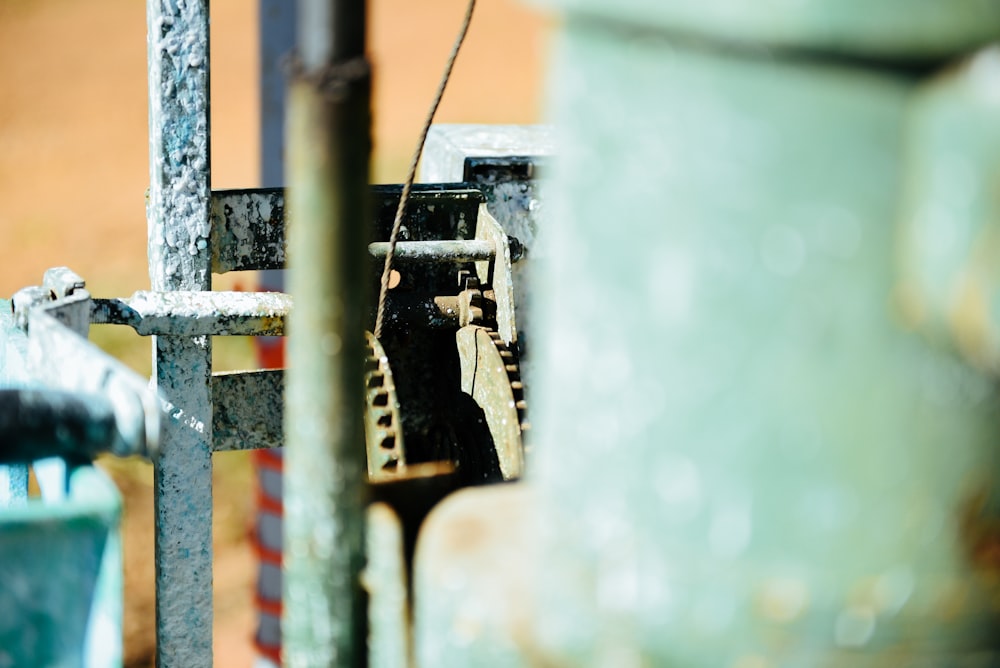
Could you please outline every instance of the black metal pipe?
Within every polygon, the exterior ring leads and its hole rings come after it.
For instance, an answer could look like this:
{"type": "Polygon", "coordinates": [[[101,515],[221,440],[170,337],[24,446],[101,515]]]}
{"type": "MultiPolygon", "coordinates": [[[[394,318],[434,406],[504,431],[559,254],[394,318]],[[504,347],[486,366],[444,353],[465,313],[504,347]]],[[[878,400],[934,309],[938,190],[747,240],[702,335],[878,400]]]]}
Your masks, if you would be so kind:
{"type": "Polygon", "coordinates": [[[72,462],[91,461],[100,453],[109,451],[117,436],[114,411],[110,401],[98,395],[74,393],[65,391],[20,389],[0,389],[0,465],[29,463],[46,457],[60,457],[72,462]]]}

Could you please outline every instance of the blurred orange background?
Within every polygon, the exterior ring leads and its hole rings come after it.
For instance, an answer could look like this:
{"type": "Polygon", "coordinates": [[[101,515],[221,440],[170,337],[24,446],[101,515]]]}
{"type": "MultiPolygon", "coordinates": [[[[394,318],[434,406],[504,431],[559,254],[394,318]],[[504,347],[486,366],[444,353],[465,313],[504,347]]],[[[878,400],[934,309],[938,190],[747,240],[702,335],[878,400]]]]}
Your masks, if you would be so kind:
{"type": "MultiPolygon", "coordinates": [[[[148,182],[145,5],[137,0],[0,0],[0,249],[0,296],[8,298],[21,287],[39,283],[46,267],[66,265],[84,277],[95,297],[125,296],[148,287],[144,195],[148,182]]],[[[401,183],[422,122],[463,15],[465,0],[374,0],[369,3],[369,48],[374,70],[372,181],[401,183]]],[[[442,122],[520,124],[538,122],[549,19],[511,0],[479,0],[473,24],[435,121],[442,122]]],[[[212,188],[250,187],[259,184],[257,3],[245,0],[212,0],[211,32],[212,188]]],[[[215,547],[216,551],[216,667],[248,666],[252,663],[252,587],[256,569],[246,539],[252,516],[252,476],[245,454],[216,455],[215,547]]],[[[125,496],[126,604],[126,665],[151,666],[154,634],[151,473],[147,464],[104,460],[125,496]]],[[[149,343],[119,328],[93,328],[93,339],[147,374],[149,343]]],[[[252,287],[254,277],[226,276],[216,281],[217,288],[252,287]]],[[[250,354],[246,342],[222,363],[238,364],[250,354]]]]}

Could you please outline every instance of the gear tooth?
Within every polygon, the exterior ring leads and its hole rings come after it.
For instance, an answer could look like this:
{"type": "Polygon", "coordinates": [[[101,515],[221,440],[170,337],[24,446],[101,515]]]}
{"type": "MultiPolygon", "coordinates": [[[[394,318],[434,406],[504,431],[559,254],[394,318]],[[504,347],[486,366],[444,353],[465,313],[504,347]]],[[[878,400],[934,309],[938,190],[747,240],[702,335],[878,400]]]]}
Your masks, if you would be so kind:
{"type": "Polygon", "coordinates": [[[515,407],[519,410],[524,411],[522,410],[526,410],[527,406],[526,401],[522,399],[515,402],[515,407]]]}
{"type": "Polygon", "coordinates": [[[388,359],[377,340],[370,332],[366,332],[368,347],[368,354],[365,360],[365,394],[367,403],[366,418],[366,449],[373,479],[388,479],[399,475],[406,467],[402,436],[397,424],[398,402],[395,396],[395,391],[388,359]]]}

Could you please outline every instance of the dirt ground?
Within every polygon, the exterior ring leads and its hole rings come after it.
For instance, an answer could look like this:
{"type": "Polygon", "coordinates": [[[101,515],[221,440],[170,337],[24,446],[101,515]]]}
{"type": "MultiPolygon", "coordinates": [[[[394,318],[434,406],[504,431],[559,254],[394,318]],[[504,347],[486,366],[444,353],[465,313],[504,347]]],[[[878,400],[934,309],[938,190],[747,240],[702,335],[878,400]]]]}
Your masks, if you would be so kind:
{"type": "MultiPolygon", "coordinates": [[[[124,296],[148,287],[144,193],[148,181],[144,3],[127,0],[0,0],[0,250],[0,295],[6,298],[25,285],[37,284],[47,267],[67,265],[86,278],[95,296],[124,296]]],[[[369,3],[371,57],[375,66],[373,182],[401,182],[409,155],[461,17],[466,0],[374,0],[369,3]]],[[[437,118],[438,122],[529,123],[540,118],[541,79],[550,20],[510,0],[482,0],[437,118]]],[[[214,188],[256,186],[258,170],[257,55],[256,1],[212,0],[212,176],[214,188]]],[[[252,516],[252,472],[245,454],[216,455],[215,555],[215,666],[248,666],[252,663],[252,586],[256,567],[246,539],[252,516]]],[[[152,664],[154,627],[151,468],[142,462],[107,462],[125,498],[126,662],[133,667],[152,664]]],[[[145,374],[149,369],[149,342],[116,328],[94,328],[93,339],[145,374]]],[[[248,342],[240,340],[217,344],[217,365],[231,369],[253,363],[248,342]]],[[[216,288],[253,285],[252,275],[216,279],[216,288]]]]}

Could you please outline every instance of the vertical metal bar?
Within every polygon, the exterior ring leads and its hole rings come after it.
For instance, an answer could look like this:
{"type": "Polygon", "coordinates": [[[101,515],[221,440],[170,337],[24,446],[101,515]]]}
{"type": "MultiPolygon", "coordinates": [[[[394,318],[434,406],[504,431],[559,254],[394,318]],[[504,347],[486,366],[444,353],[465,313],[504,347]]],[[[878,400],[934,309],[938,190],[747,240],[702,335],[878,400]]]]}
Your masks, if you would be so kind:
{"type": "MultiPolygon", "coordinates": [[[[260,186],[265,187],[280,187],[285,185],[285,140],[287,80],[285,63],[295,47],[296,3],[285,0],[260,0],[258,8],[259,24],[260,86],[260,186]]],[[[276,610],[273,604],[279,603],[283,584],[283,575],[280,562],[276,564],[263,557],[259,563],[257,579],[257,626],[255,638],[259,654],[274,658],[281,648],[280,625],[280,609],[276,610]]],[[[256,457],[259,488],[269,501],[279,504],[283,502],[280,490],[275,491],[267,482],[274,472],[260,464],[264,458],[283,463],[282,448],[266,453],[258,453],[256,457]]],[[[254,337],[260,364],[268,367],[283,366],[283,340],[279,337],[254,337]]],[[[277,531],[259,533],[260,547],[271,553],[282,553],[283,518],[258,506],[258,522],[277,520],[277,531]]],[[[281,291],[285,289],[285,270],[265,270],[258,272],[259,289],[281,291]]]]}
{"type": "MultiPolygon", "coordinates": [[[[159,390],[172,403],[159,457],[155,464],[157,665],[161,668],[186,668],[212,665],[212,513],[211,440],[212,409],[210,389],[211,337],[154,337],[154,379],[159,390]]],[[[153,290],[209,290],[211,286],[209,235],[210,187],[209,120],[209,0],[147,0],[150,152],[150,183],[147,214],[150,275],[153,290]]]]}
{"type": "Polygon", "coordinates": [[[284,185],[285,167],[285,122],[286,78],[282,64],[285,58],[290,55],[294,46],[296,12],[294,3],[283,0],[259,0],[260,77],[260,134],[261,144],[260,167],[260,187],[279,187],[284,185]]]}
{"type": "MultiPolygon", "coordinates": [[[[282,187],[285,183],[285,138],[287,81],[282,63],[292,52],[295,42],[296,4],[285,0],[260,0],[259,11],[260,69],[260,187],[282,187]]],[[[284,270],[266,270],[259,273],[260,286],[267,290],[282,290],[284,286],[284,270]]]]}
{"type": "Polygon", "coordinates": [[[288,386],[286,392],[285,542],[284,661],[286,666],[359,666],[365,663],[365,602],[359,578],[364,562],[364,439],[362,423],[364,288],[366,284],[367,196],[370,85],[364,56],[365,7],[362,1],[299,0],[298,11],[299,70],[290,88],[288,136],[289,213],[291,219],[289,284],[296,303],[290,322],[288,386]]]}

